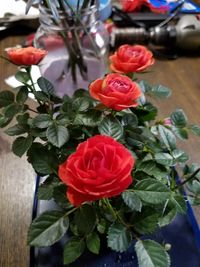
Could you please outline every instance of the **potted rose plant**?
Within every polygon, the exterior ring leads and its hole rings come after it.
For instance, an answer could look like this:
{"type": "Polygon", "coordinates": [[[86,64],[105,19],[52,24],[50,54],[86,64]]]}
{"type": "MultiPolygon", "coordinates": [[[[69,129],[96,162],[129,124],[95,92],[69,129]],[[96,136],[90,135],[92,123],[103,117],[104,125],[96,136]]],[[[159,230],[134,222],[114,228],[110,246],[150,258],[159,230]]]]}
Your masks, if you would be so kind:
{"type": "Polygon", "coordinates": [[[168,245],[159,243],[145,236],[154,232],[158,229],[171,223],[178,213],[187,213],[186,198],[182,191],[183,185],[187,185],[187,189],[191,191],[191,201],[198,203],[199,199],[198,191],[200,186],[199,168],[193,165],[187,165],[188,155],[177,147],[176,139],[187,139],[189,131],[200,136],[200,127],[189,123],[183,110],[178,109],[171,113],[167,119],[157,120],[157,109],[149,100],[151,96],[162,97],[170,97],[170,89],[160,85],[151,85],[144,81],[137,78],[137,72],[143,72],[154,63],[153,55],[146,47],[138,45],[123,45],[110,57],[111,65],[111,73],[92,82],[88,90],[80,89],[76,91],[72,97],[66,95],[61,99],[56,95],[56,91],[52,84],[42,76],[37,80],[38,92],[31,76],[31,66],[39,63],[47,52],[33,47],[25,48],[12,48],[7,51],[9,61],[19,66],[15,78],[22,83],[15,95],[12,91],[0,91],[0,126],[5,127],[15,118],[17,123],[4,131],[11,136],[18,136],[13,143],[12,150],[19,157],[26,153],[27,159],[33,167],[36,173],[44,180],[38,189],[37,196],[39,200],[52,200],[57,204],[57,208],[42,213],[32,222],[28,235],[28,243],[32,246],[44,247],[53,245],[68,233],[68,238],[64,246],[64,264],[71,264],[87,250],[94,254],[99,254],[105,243],[108,248],[121,253],[127,250],[135,239],[134,247],[137,255],[139,267],[170,267],[170,258],[167,251],[168,245]],[[38,106],[34,110],[26,103],[29,93],[33,94],[38,106]],[[179,168],[181,180],[177,183],[177,172],[179,168]]]}

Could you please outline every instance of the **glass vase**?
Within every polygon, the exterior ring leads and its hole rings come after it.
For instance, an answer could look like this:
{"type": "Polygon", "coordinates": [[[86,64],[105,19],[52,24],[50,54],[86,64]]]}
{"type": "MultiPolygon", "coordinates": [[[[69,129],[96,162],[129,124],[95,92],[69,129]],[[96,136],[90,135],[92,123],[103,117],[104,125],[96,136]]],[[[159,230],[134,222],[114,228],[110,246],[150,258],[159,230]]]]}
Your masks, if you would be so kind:
{"type": "Polygon", "coordinates": [[[58,10],[58,14],[52,14],[51,10],[40,4],[40,14],[39,18],[40,22],[40,26],[37,31],[35,36],[34,45],[35,47],[44,49],[48,51],[47,55],[40,64],[40,71],[43,76],[53,83],[57,95],[61,97],[64,95],[72,96],[75,91],[80,88],[87,89],[90,82],[103,76],[106,72],[107,68],[109,40],[109,35],[102,21],[99,20],[98,15],[98,6],[95,4],[91,5],[89,3],[87,7],[76,9],[77,10],[66,7],[65,11],[58,10]]]}

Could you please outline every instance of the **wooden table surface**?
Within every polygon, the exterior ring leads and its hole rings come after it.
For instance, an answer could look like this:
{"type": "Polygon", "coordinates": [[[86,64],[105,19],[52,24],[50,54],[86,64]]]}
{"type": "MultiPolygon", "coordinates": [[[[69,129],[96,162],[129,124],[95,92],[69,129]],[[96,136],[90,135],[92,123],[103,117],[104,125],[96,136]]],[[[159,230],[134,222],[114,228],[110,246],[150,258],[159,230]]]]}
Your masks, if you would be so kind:
{"type": "MultiPolygon", "coordinates": [[[[29,254],[29,249],[26,245],[27,230],[31,220],[31,215],[33,199],[35,176],[31,166],[26,162],[26,157],[18,158],[11,151],[11,145],[13,138],[6,136],[0,129],[0,267],[24,267],[28,266],[29,254]]],[[[173,93],[170,99],[162,101],[154,101],[158,105],[161,111],[161,115],[166,116],[177,107],[183,109],[192,123],[196,123],[200,125],[200,57],[182,57],[175,60],[164,60],[166,61],[157,60],[153,68],[151,73],[145,74],[144,78],[154,84],[162,84],[172,89],[173,93]]],[[[192,161],[200,164],[200,139],[192,136],[188,142],[182,145],[191,156],[192,161]]],[[[4,79],[16,72],[16,67],[1,59],[0,60],[0,91],[9,87],[5,84],[4,79]]],[[[8,37],[0,41],[0,54],[7,47],[15,46],[21,42],[22,37],[17,36],[15,37],[8,37]]],[[[197,209],[197,217],[200,222],[200,216],[197,209]]]]}

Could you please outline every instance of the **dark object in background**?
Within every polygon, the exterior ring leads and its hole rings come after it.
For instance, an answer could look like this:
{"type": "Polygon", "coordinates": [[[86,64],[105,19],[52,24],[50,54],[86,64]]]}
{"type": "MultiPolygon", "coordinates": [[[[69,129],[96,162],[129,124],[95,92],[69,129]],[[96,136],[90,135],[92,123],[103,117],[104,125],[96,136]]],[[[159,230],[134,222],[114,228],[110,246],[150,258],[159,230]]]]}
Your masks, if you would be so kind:
{"type": "Polygon", "coordinates": [[[185,15],[181,17],[176,25],[163,25],[163,22],[155,27],[147,29],[144,27],[137,28],[132,27],[122,28],[114,28],[111,34],[111,46],[115,47],[125,43],[131,44],[136,43],[147,44],[151,43],[155,45],[163,46],[181,49],[181,50],[200,51],[200,21],[198,16],[192,15],[185,15]]]}
{"type": "Polygon", "coordinates": [[[38,16],[16,15],[8,13],[3,16],[5,17],[0,18],[0,39],[2,39],[10,35],[26,35],[30,33],[30,32],[34,32],[39,26],[39,23],[38,16]]]}

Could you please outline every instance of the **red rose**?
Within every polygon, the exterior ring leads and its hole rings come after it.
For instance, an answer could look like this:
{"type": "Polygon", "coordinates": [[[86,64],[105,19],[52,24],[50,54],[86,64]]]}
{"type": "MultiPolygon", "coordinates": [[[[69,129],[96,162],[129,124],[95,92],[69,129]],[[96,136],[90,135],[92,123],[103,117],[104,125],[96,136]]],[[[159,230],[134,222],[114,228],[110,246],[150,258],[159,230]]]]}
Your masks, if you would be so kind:
{"type": "Polygon", "coordinates": [[[131,172],[134,165],[134,159],[130,152],[122,145],[109,136],[96,135],[88,139],[84,142],[78,145],[76,152],[70,155],[66,161],[59,166],[59,176],[64,183],[68,186],[67,193],[67,197],[72,204],[78,206],[87,201],[93,201],[118,195],[126,189],[132,182],[131,172]]]}
{"type": "Polygon", "coordinates": [[[142,7],[146,7],[153,12],[158,13],[164,13],[168,11],[169,10],[168,6],[163,4],[162,1],[156,0],[158,1],[154,1],[154,5],[147,0],[121,0],[121,2],[122,8],[124,12],[131,12],[140,11],[142,7]]]}
{"type": "Polygon", "coordinates": [[[131,79],[126,76],[114,73],[115,74],[109,74],[103,79],[98,79],[91,83],[89,87],[89,91],[91,96],[95,99],[98,100],[108,107],[118,111],[125,109],[129,107],[135,107],[138,105],[137,100],[140,96],[141,95],[141,91],[137,84],[131,80],[131,79]]]}
{"type": "Polygon", "coordinates": [[[146,0],[121,0],[122,7],[123,11],[128,12],[139,11],[144,4],[146,0]]]}
{"type": "Polygon", "coordinates": [[[123,73],[140,72],[146,69],[150,66],[154,64],[154,60],[153,55],[147,48],[141,45],[127,45],[127,44],[119,47],[117,51],[113,54],[115,55],[110,56],[111,63],[110,67],[113,71],[121,73],[123,73]]]}
{"type": "Polygon", "coordinates": [[[33,47],[29,46],[31,47],[21,48],[12,48],[8,49],[7,53],[9,58],[14,64],[19,65],[23,65],[27,66],[36,65],[42,60],[47,53],[47,51],[41,49],[37,49],[33,47]]]}

